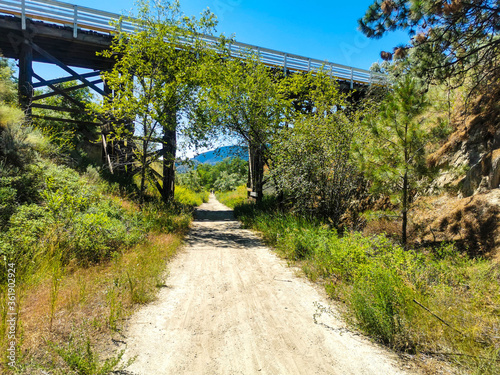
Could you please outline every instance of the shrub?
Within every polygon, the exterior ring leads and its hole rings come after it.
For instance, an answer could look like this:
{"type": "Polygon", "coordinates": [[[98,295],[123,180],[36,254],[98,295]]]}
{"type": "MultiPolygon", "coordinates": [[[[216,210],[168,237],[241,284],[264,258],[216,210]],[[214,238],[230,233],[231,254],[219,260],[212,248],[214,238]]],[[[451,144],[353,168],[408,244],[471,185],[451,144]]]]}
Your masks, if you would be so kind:
{"type": "Polygon", "coordinates": [[[414,349],[407,326],[412,305],[412,291],[404,285],[402,278],[392,270],[382,265],[376,266],[374,265],[361,274],[357,276],[353,283],[350,301],[351,306],[359,324],[367,333],[393,348],[402,349],[414,349]]]}
{"type": "Polygon", "coordinates": [[[200,205],[208,200],[208,193],[206,192],[197,193],[190,189],[186,187],[182,186],[176,186],[175,191],[175,200],[185,205],[195,207],[200,205]]]}
{"type": "Polygon", "coordinates": [[[240,185],[235,190],[226,192],[217,192],[216,195],[218,200],[222,203],[231,208],[234,208],[239,205],[246,201],[247,197],[247,192],[246,185],[240,185]]]}
{"type": "Polygon", "coordinates": [[[70,230],[66,239],[65,247],[70,250],[69,253],[76,259],[85,263],[97,263],[105,259],[109,259],[112,252],[119,251],[121,246],[126,247],[128,244],[127,238],[128,236],[127,229],[121,220],[107,216],[106,213],[100,212],[95,213],[89,212],[84,212],[74,217],[70,230]]]}
{"type": "MultiPolygon", "coordinates": [[[[28,135],[31,131],[31,129],[22,125],[22,117],[17,116],[13,119],[8,121],[7,124],[0,126],[0,159],[9,165],[21,168],[33,158],[33,153],[29,143],[27,141],[28,135]]],[[[2,118],[3,114],[0,111],[0,123],[3,119],[2,118]]]]}

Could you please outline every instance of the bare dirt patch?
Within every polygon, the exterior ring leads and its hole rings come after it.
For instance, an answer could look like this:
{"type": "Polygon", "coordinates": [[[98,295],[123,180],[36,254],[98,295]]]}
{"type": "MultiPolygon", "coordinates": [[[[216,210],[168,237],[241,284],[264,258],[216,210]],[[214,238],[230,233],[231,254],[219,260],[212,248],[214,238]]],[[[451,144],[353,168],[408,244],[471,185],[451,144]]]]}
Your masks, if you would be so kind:
{"type": "Polygon", "coordinates": [[[486,256],[492,259],[500,260],[500,189],[495,189],[483,194],[477,194],[471,197],[461,198],[444,195],[437,197],[425,197],[418,201],[417,208],[414,214],[414,224],[418,232],[418,237],[415,242],[422,245],[431,245],[443,242],[454,242],[458,249],[468,252],[471,256],[486,256]]]}
{"type": "Polygon", "coordinates": [[[160,293],[157,301],[139,310],[132,318],[125,333],[128,359],[137,355],[135,363],[128,369],[132,374],[306,374],[404,374],[396,356],[366,339],[347,330],[343,322],[331,314],[319,314],[318,306],[329,306],[327,300],[307,281],[297,276],[250,231],[242,229],[230,210],[211,196],[210,201],[199,208],[184,250],[170,265],[167,286],[160,293]]]}

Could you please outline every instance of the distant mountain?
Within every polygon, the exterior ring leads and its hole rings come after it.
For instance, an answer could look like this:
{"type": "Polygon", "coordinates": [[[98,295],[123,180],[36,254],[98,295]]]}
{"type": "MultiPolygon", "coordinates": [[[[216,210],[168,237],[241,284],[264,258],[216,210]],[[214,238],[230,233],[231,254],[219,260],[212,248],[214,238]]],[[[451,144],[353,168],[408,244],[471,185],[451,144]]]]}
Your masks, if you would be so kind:
{"type": "Polygon", "coordinates": [[[189,163],[184,162],[182,163],[176,163],[176,169],[178,173],[185,173],[194,167],[195,169],[198,164],[206,163],[213,165],[224,160],[224,159],[229,158],[239,157],[247,162],[249,158],[248,154],[248,150],[246,147],[236,146],[224,146],[208,152],[202,153],[190,159],[189,158],[189,163]]]}
{"type": "Polygon", "coordinates": [[[239,146],[223,146],[225,147],[220,147],[214,150],[203,153],[194,157],[195,158],[190,159],[195,162],[195,164],[202,163],[206,163],[212,165],[222,161],[227,158],[239,157],[244,160],[248,161],[248,152],[247,148],[239,146]]]}

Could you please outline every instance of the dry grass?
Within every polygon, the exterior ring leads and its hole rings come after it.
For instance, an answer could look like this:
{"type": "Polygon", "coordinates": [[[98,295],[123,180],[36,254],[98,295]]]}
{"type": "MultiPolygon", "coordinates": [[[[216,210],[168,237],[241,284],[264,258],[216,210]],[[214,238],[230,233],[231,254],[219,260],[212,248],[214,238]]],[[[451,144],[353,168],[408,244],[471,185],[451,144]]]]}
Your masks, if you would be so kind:
{"type": "Polygon", "coordinates": [[[64,268],[56,296],[53,320],[51,324],[51,297],[54,293],[52,274],[45,268],[35,279],[41,280],[21,291],[20,312],[21,331],[19,335],[23,360],[27,366],[23,373],[32,374],[36,367],[49,368],[64,368],[63,362],[48,348],[47,341],[55,343],[66,343],[69,336],[77,330],[82,330],[87,334],[93,344],[102,347],[109,343],[111,337],[119,335],[125,319],[129,316],[137,304],[153,301],[159,288],[163,287],[166,275],[166,264],[175,254],[181,243],[181,235],[171,234],[155,234],[149,236],[147,241],[106,263],[86,268],[82,268],[71,265],[64,268]]]}
{"type": "Polygon", "coordinates": [[[438,197],[424,197],[419,200],[412,215],[414,223],[418,231],[416,242],[420,245],[434,245],[444,242],[454,242],[459,249],[466,251],[472,255],[480,255],[494,258],[498,256],[500,247],[500,190],[496,189],[484,194],[479,194],[472,197],[464,198],[451,197],[446,195],[438,197]]]}

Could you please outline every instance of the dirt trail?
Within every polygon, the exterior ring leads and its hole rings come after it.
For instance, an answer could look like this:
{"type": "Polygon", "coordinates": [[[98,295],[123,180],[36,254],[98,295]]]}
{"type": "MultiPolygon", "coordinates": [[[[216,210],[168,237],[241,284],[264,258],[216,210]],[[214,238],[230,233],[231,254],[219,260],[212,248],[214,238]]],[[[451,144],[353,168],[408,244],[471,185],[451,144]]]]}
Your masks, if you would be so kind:
{"type": "Polygon", "coordinates": [[[308,281],[298,277],[251,232],[240,228],[231,211],[211,196],[209,202],[200,206],[184,249],[170,265],[170,275],[167,281],[168,287],[162,290],[157,301],[139,310],[133,317],[125,334],[127,345],[126,357],[138,356],[128,370],[133,374],[150,375],[173,374],[274,374],[278,375],[293,374],[375,374],[388,375],[406,373],[400,369],[394,356],[363,338],[346,331],[341,321],[324,313],[319,319],[319,324],[315,324],[313,317],[317,310],[316,303],[329,306],[324,297],[308,281]]]}

